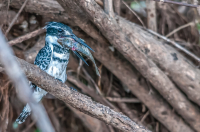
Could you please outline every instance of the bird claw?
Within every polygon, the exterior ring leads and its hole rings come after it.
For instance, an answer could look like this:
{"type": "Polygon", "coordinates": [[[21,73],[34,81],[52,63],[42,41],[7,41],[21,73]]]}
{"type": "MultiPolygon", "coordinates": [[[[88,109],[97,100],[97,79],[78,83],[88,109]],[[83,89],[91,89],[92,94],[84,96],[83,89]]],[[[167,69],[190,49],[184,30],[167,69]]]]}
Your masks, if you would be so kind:
{"type": "Polygon", "coordinates": [[[77,91],[75,88],[72,87],[68,87],[72,90],[77,91]]]}

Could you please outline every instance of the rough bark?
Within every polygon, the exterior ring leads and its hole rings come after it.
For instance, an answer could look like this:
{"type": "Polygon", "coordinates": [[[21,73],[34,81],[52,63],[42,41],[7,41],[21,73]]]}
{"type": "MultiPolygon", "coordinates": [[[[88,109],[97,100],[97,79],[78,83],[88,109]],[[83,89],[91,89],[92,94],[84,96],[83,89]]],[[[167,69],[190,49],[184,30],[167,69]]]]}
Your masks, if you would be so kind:
{"type": "MultiPolygon", "coordinates": [[[[132,66],[128,63],[119,57],[115,56],[109,49],[108,47],[109,45],[97,43],[96,41],[81,33],[75,30],[74,29],[74,33],[79,37],[83,38],[91,48],[95,50],[95,54],[93,54],[96,59],[97,59],[106,67],[116,76],[121,80],[121,82],[125,83],[132,92],[135,95],[148,107],[151,112],[152,115],[168,128],[168,130],[175,132],[190,132],[194,131],[192,130],[184,123],[182,119],[175,114],[166,102],[162,100],[162,98],[155,93],[151,94],[149,94],[149,90],[143,86],[142,87],[138,81],[138,77],[136,72],[134,72],[132,66]]],[[[25,53],[25,57],[28,62],[33,63],[34,60],[38,52],[44,45],[45,40],[43,36],[34,47],[26,52],[25,53]]],[[[70,81],[71,80],[70,76],[68,76],[68,80],[70,81]]],[[[136,121],[138,120],[133,120],[136,121]]]]}
{"type": "Polygon", "coordinates": [[[104,122],[100,121],[97,119],[87,115],[88,114],[85,114],[77,110],[69,105],[67,105],[68,107],[69,108],[74,112],[79,119],[81,119],[81,120],[86,127],[92,132],[109,132],[109,130],[107,126],[106,126],[104,122]]]}
{"type": "MultiPolygon", "coordinates": [[[[157,104],[161,104],[157,101],[156,100],[157,98],[152,95],[148,95],[148,90],[143,90],[145,91],[143,97],[142,95],[139,94],[143,93],[138,91],[139,87],[137,90],[134,86],[134,88],[132,87],[136,84],[133,83],[134,81],[131,82],[131,78],[130,80],[126,80],[126,75],[128,74],[124,74],[124,79],[122,79],[123,77],[121,74],[123,70],[121,70],[121,66],[124,66],[122,65],[114,65],[114,63],[110,65],[109,64],[111,63],[108,63],[112,59],[111,57],[109,56],[106,57],[110,58],[108,61],[106,59],[107,58],[97,57],[95,56],[97,52],[93,55],[99,60],[102,59],[101,63],[102,62],[105,66],[106,62],[105,64],[106,60],[107,61],[107,64],[106,67],[116,75],[118,71],[118,78],[122,78],[120,80],[123,82],[129,81],[126,83],[129,84],[129,88],[133,90],[130,90],[136,95],[141,96],[141,99],[139,100],[142,100],[142,96],[143,98],[144,97],[143,101],[148,107],[148,108],[152,110],[153,111],[151,112],[156,111],[155,108],[159,108],[161,106],[157,104]],[[115,66],[115,67],[119,66],[118,69],[119,70],[114,70],[111,68],[115,66]],[[153,100],[158,103],[153,105],[150,104],[154,101],[153,100]],[[104,64],[103,62],[104,61],[104,64]],[[149,96],[151,97],[148,97],[149,96]]],[[[167,118],[172,118],[168,120],[170,121],[170,122],[166,123],[165,121],[165,117],[162,118],[161,110],[160,112],[161,116],[156,112],[154,116],[159,120],[166,126],[168,126],[167,128],[172,131],[176,129],[175,126],[180,126],[182,125],[174,125],[177,124],[184,124],[184,123],[176,121],[173,123],[170,120],[173,119],[173,116],[167,118]],[[171,126],[169,125],[170,123],[171,122],[171,126]]],[[[46,5],[50,5],[50,7],[48,8],[53,8],[51,7],[58,3],[55,2],[54,4],[44,4],[46,5]]],[[[162,108],[167,110],[165,111],[170,111],[170,110],[169,107],[162,106],[164,107],[162,108]]],[[[155,43],[159,42],[158,41],[158,40],[154,38],[153,41],[155,43]]],[[[37,6],[35,6],[35,11],[36,10],[40,9],[36,7],[40,7],[40,5],[37,6]]],[[[60,11],[62,9],[60,8],[56,9],[60,11]]],[[[135,26],[138,26],[133,24],[133,30],[135,26]]],[[[15,1],[13,1],[13,3],[18,3],[15,1]]],[[[31,3],[36,5],[38,3],[31,3]]],[[[124,72],[129,74],[128,69],[127,72],[124,72]]],[[[95,42],[92,44],[97,45],[95,42]]],[[[130,77],[134,77],[131,75],[130,73],[130,77]]],[[[63,16],[63,18],[65,17],[67,16],[63,16]]],[[[145,32],[147,31],[143,31],[141,32],[145,32]]],[[[126,70],[125,66],[124,69],[126,70]]],[[[178,129],[180,130],[181,127],[178,129]]],[[[28,8],[27,11],[29,11],[28,8]]],[[[33,13],[34,11],[34,10],[32,11],[33,13]]],[[[41,13],[40,13],[41,15],[43,14],[41,13]]],[[[67,22],[68,21],[64,22],[67,23],[67,22]]],[[[100,55],[102,55],[101,52],[100,55]]],[[[129,69],[131,69],[130,66],[129,69]]],[[[179,76],[180,78],[182,77],[180,76],[179,76]]],[[[171,114],[167,115],[169,116],[171,114]]],[[[135,32],[134,29],[133,31],[135,32]]],[[[141,38],[144,39],[146,38],[141,38]]],[[[106,48],[108,49],[107,46],[106,48]]],[[[145,37],[144,35],[143,37],[145,37]]],[[[168,112],[170,113],[172,112],[168,112]]],[[[159,98],[158,99],[159,101],[159,98]]]]}
{"type": "Polygon", "coordinates": [[[125,27],[121,30],[129,35],[131,42],[136,45],[150,58],[171,78],[175,84],[177,84],[181,90],[183,90],[186,95],[193,101],[199,105],[200,105],[200,71],[188,60],[176,50],[164,42],[163,42],[156,38],[154,36],[147,32],[139,26],[130,22],[129,22],[124,19],[119,18],[119,19],[118,23],[120,27],[125,27]]]}
{"type": "Polygon", "coordinates": [[[156,32],[157,32],[157,20],[156,17],[157,19],[156,14],[156,2],[155,1],[147,0],[146,0],[147,10],[147,23],[148,29],[150,29],[156,32]]]}
{"type": "Polygon", "coordinates": [[[196,131],[200,131],[200,114],[197,108],[191,103],[190,103],[187,99],[180,91],[158,67],[143,53],[139,50],[139,47],[138,47],[132,43],[127,35],[121,31],[121,30],[116,23],[115,25],[115,20],[114,20],[107,15],[96,2],[92,0],[88,1],[84,0],[75,0],[75,2],[86,12],[92,22],[97,26],[102,33],[109,41],[111,43],[125,56],[125,58],[129,60],[144,77],[148,79],[151,83],[163,96],[173,107],[196,131]]]}
{"type": "MultiPolygon", "coordinates": [[[[74,23],[69,17],[62,7],[56,2],[58,1],[52,0],[29,0],[24,10],[28,12],[35,13],[40,15],[44,15],[44,17],[46,17],[51,18],[48,20],[59,20],[60,22],[64,22],[70,24],[70,25],[74,25],[74,23]]],[[[25,0],[13,0],[12,2],[11,0],[10,6],[14,7],[15,8],[20,9],[20,8],[25,0]]]]}
{"type": "MultiPolygon", "coordinates": [[[[18,61],[21,65],[21,67],[24,72],[29,80],[45,90],[57,98],[61,100],[80,111],[93,117],[103,121],[108,124],[123,131],[131,132],[129,131],[136,132],[134,131],[141,132],[150,132],[144,128],[143,127],[138,125],[126,116],[117,112],[116,112],[108,107],[93,101],[92,100],[91,98],[87,96],[73,90],[68,87],[68,86],[57,80],[53,77],[49,75],[36,66],[18,58],[17,59],[18,61]]],[[[1,68],[4,65],[0,64],[1,68]]]]}
{"type": "Polygon", "coordinates": [[[138,99],[142,101],[148,108],[153,116],[158,120],[169,130],[173,132],[184,132],[193,131],[192,129],[187,126],[181,118],[174,113],[169,105],[155,92],[149,94],[149,90],[142,85],[138,82],[139,78],[138,74],[131,65],[131,64],[126,61],[123,59],[114,55],[114,53],[109,50],[108,45],[104,44],[101,44],[90,38],[76,31],[73,32],[79,37],[83,38],[91,48],[95,50],[94,57],[99,61],[117,77],[118,77],[120,81],[124,83],[138,99]]]}
{"type": "MultiPolygon", "coordinates": [[[[131,42],[135,44],[139,45],[140,49],[158,65],[162,68],[169,77],[177,84],[191,100],[200,105],[200,91],[200,71],[196,67],[191,65],[188,60],[184,58],[181,54],[174,49],[166,45],[165,42],[159,40],[139,26],[138,25],[125,20],[122,18],[117,16],[118,23],[120,28],[130,37],[131,42]]],[[[34,0],[28,2],[25,8],[26,11],[35,13],[49,17],[55,20],[67,23],[74,24],[74,23],[68,21],[72,21],[67,14],[61,6],[54,0],[40,0],[35,3],[34,0]],[[44,9],[39,7],[43,7],[44,5],[44,9]],[[49,10],[52,13],[48,13],[49,10]]],[[[105,39],[99,32],[95,38],[93,34],[99,30],[92,32],[94,31],[85,31],[89,29],[95,29],[90,27],[87,23],[92,23],[88,20],[84,18],[88,18],[83,15],[83,22],[87,24],[87,26],[81,26],[82,21],[78,26],[89,35],[94,38],[101,43],[109,43],[105,39]]],[[[16,8],[20,8],[24,0],[14,0],[11,2],[11,6],[16,8]]],[[[76,8],[76,13],[82,12],[77,6],[76,8]]],[[[73,14],[75,21],[78,19],[77,14],[73,14]]]]}

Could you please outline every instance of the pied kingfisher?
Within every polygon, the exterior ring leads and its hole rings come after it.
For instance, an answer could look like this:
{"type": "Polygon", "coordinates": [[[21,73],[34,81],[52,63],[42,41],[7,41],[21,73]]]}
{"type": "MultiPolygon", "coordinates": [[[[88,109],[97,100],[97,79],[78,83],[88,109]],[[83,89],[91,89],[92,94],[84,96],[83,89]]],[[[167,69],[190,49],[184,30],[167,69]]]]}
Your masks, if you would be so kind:
{"type": "MultiPolygon", "coordinates": [[[[66,69],[69,61],[70,51],[69,52],[70,49],[62,47],[57,41],[58,39],[66,36],[70,36],[73,40],[78,42],[88,48],[92,50],[83,40],[79,38],[74,35],[72,29],[66,25],[56,22],[48,22],[45,28],[47,30],[46,35],[45,41],[45,45],[39,52],[36,57],[34,64],[38,66],[41,69],[46,72],[50,75],[64,83],[67,79],[66,69]]],[[[47,93],[46,91],[38,87],[34,84],[30,82],[30,86],[33,90],[33,95],[37,102],[39,102],[47,93]]],[[[16,120],[16,123],[20,124],[24,122],[27,117],[31,114],[31,109],[29,105],[27,104],[20,115],[16,120]]],[[[80,58],[84,60],[79,54],[78,52],[74,53],[80,58]]]]}

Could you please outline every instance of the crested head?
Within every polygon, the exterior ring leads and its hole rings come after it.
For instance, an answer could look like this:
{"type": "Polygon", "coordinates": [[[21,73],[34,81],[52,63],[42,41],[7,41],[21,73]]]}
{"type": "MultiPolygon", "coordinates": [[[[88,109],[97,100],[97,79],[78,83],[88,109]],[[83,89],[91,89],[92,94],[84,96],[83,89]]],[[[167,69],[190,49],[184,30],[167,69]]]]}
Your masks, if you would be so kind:
{"type": "Polygon", "coordinates": [[[73,32],[72,29],[68,26],[62,23],[56,22],[48,22],[46,26],[44,28],[47,30],[46,35],[46,41],[51,43],[55,43],[55,44],[57,43],[57,39],[58,39],[66,35],[70,35],[74,33],[73,32]]]}

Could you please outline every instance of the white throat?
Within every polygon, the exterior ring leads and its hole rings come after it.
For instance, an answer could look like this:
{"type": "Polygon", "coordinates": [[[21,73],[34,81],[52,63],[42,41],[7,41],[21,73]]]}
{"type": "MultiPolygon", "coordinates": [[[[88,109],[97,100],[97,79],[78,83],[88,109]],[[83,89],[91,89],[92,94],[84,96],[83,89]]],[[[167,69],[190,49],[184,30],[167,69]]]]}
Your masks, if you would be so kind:
{"type": "Polygon", "coordinates": [[[47,37],[46,35],[45,41],[49,43],[58,44],[59,45],[58,41],[57,43],[58,38],[56,36],[52,36],[48,35],[47,37]]]}

